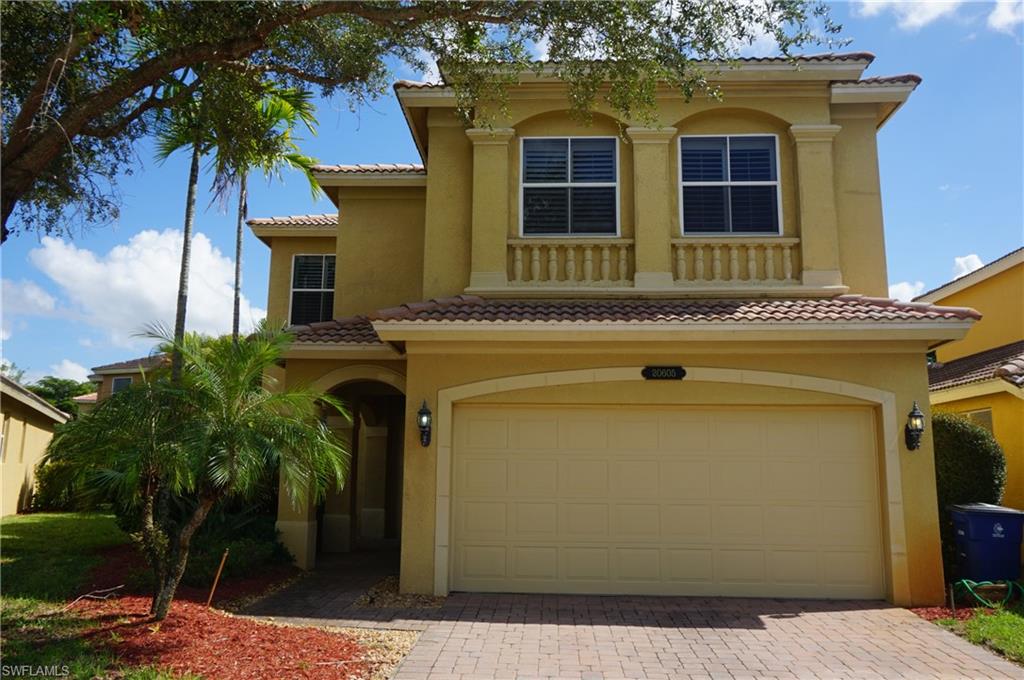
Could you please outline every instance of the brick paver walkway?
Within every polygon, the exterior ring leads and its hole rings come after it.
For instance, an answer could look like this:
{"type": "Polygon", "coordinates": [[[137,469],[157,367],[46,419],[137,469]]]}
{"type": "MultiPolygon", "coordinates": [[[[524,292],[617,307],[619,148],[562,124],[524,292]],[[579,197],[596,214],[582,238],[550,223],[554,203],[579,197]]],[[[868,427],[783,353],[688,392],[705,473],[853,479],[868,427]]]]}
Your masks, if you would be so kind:
{"type": "Polygon", "coordinates": [[[289,589],[261,602],[248,613],[281,621],[322,625],[409,629],[423,632],[395,675],[396,680],[535,678],[597,679],[754,678],[1024,678],[1024,669],[921,619],[910,612],[878,602],[710,598],[606,597],[455,594],[439,609],[404,610],[358,609],[351,604],[372,577],[367,573],[335,577],[335,590],[323,590],[332,577],[318,572],[289,589]]]}

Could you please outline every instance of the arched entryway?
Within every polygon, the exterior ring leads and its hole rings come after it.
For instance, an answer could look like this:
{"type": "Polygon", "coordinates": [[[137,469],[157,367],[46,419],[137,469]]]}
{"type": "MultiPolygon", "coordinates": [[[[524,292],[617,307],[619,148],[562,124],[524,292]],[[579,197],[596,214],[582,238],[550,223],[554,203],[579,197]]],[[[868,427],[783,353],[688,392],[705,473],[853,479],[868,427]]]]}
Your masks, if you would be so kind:
{"type": "Polygon", "coordinates": [[[316,557],[345,553],[399,551],[401,529],[402,467],[404,429],[405,395],[395,385],[375,380],[355,379],[336,386],[329,393],[344,404],[348,413],[344,416],[329,408],[325,408],[325,423],[348,443],[352,454],[348,477],[343,487],[329,490],[325,499],[316,509],[316,557]]]}

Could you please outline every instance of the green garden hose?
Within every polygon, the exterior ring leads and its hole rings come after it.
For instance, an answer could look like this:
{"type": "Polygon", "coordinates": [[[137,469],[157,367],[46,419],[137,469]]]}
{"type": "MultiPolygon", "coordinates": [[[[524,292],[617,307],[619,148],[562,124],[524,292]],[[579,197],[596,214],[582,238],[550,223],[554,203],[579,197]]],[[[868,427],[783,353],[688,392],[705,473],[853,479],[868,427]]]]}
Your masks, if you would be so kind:
{"type": "Polygon", "coordinates": [[[1004,606],[1011,600],[1015,589],[1024,598],[1024,589],[1019,582],[1011,581],[999,581],[995,582],[987,581],[976,582],[968,579],[964,579],[954,583],[954,589],[966,590],[977,601],[986,607],[993,608],[1004,606]],[[1007,587],[1006,595],[1001,602],[997,603],[992,602],[975,591],[976,588],[985,586],[998,585],[1004,583],[1007,587]]]}

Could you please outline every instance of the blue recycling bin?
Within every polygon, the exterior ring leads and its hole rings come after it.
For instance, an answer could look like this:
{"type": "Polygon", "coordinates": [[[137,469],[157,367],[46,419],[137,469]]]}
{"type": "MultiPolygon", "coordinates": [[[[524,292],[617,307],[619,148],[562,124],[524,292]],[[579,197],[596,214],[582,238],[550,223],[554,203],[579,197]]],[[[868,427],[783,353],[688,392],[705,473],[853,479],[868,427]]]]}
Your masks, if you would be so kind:
{"type": "Polygon", "coordinates": [[[1021,546],[1024,535],[1024,512],[1010,508],[983,503],[949,505],[954,527],[960,577],[974,581],[1017,581],[1021,574],[1021,546]]]}

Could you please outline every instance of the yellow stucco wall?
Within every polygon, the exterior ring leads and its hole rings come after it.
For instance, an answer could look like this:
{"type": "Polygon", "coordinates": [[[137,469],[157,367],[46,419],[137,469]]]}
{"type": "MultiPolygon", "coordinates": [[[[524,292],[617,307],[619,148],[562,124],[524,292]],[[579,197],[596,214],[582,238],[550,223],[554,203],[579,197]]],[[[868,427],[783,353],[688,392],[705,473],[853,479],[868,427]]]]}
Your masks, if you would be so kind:
{"type": "Polygon", "coordinates": [[[0,501],[0,514],[6,516],[30,508],[35,479],[35,467],[42,459],[53,435],[54,422],[13,399],[4,397],[0,406],[3,432],[2,453],[0,457],[0,476],[2,480],[2,497],[0,501]]]}
{"type": "Polygon", "coordinates": [[[423,280],[424,224],[425,213],[424,187],[345,188],[338,191],[341,216],[337,240],[335,317],[344,317],[421,299],[423,280]]]}
{"type": "Polygon", "coordinates": [[[992,394],[953,401],[933,405],[933,409],[962,414],[973,411],[991,409],[994,436],[1002,448],[1006,459],[1007,475],[1002,504],[1024,510],[1024,399],[1005,392],[992,394]]]}
{"type": "Polygon", "coordinates": [[[976,323],[965,339],[944,345],[937,350],[937,360],[944,362],[1024,339],[1024,316],[1021,312],[1021,305],[1024,298],[1024,264],[1019,264],[959,291],[936,300],[934,304],[971,307],[982,313],[983,318],[976,323]]]}

